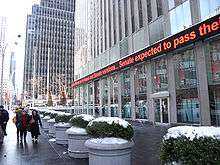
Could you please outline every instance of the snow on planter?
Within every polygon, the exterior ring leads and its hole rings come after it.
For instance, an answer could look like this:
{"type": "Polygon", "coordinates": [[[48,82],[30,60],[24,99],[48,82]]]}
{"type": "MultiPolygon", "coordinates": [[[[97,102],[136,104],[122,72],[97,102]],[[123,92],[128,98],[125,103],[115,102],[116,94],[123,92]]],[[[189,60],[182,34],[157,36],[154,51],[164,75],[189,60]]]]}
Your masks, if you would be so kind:
{"type": "Polygon", "coordinates": [[[176,126],[178,127],[173,127],[169,129],[168,128],[168,132],[165,136],[164,139],[174,138],[178,138],[179,137],[184,136],[190,139],[190,140],[202,138],[209,137],[215,139],[220,139],[220,127],[214,127],[202,126],[198,127],[192,126],[176,126]]]}
{"type": "Polygon", "coordinates": [[[125,128],[127,128],[130,124],[126,121],[120,118],[116,117],[100,117],[98,118],[97,118],[89,123],[89,127],[90,126],[94,123],[92,122],[107,122],[108,124],[112,124],[113,122],[118,124],[124,127],[125,128]]]}
{"type": "Polygon", "coordinates": [[[68,153],[70,157],[79,158],[88,158],[88,148],[84,145],[86,140],[90,139],[89,138],[89,137],[85,128],[86,128],[89,122],[94,119],[94,117],[90,115],[84,114],[80,114],[82,115],[76,115],[71,118],[70,121],[69,121],[72,126],[71,128],[66,131],[66,133],[68,136],[68,153]]]}
{"type": "Polygon", "coordinates": [[[49,120],[50,118],[50,116],[46,116],[42,118],[45,120],[49,120]]]}
{"type": "Polygon", "coordinates": [[[88,147],[89,153],[89,165],[104,165],[102,164],[109,165],[115,164],[126,165],[130,165],[131,163],[131,150],[134,144],[132,140],[133,134],[133,129],[131,125],[126,121],[120,118],[116,117],[101,117],[91,121],[86,128],[88,133],[92,138],[93,139],[90,139],[85,142],[85,146],[88,147]]]}

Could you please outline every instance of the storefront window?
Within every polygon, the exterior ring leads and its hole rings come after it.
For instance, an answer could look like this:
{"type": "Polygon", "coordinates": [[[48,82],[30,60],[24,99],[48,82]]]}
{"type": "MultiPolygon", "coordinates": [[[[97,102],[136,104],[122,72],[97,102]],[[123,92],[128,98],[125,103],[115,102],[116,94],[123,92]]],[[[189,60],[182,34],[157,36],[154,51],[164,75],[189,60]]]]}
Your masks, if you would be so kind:
{"type": "Polygon", "coordinates": [[[177,112],[177,122],[182,123],[186,123],[199,124],[200,120],[200,111],[198,95],[197,88],[197,84],[196,65],[194,51],[192,50],[188,50],[183,52],[176,54],[177,59],[174,65],[176,84],[176,92],[177,112]]]}
{"type": "Polygon", "coordinates": [[[88,112],[91,116],[93,114],[93,110],[94,98],[93,91],[93,87],[92,83],[89,83],[88,86],[88,112]]]}
{"type": "Polygon", "coordinates": [[[147,79],[146,75],[147,69],[145,64],[143,64],[138,66],[134,68],[135,82],[135,101],[136,107],[135,114],[137,119],[146,119],[148,118],[148,114],[147,97],[147,79]]]}
{"type": "Polygon", "coordinates": [[[78,106],[79,104],[79,88],[75,88],[74,91],[74,106],[78,106]]]}
{"type": "Polygon", "coordinates": [[[200,10],[201,16],[201,20],[204,20],[211,16],[215,15],[219,12],[220,8],[220,0],[201,0],[199,1],[200,5],[200,10]]]}
{"type": "Polygon", "coordinates": [[[167,62],[166,58],[161,58],[163,59],[156,60],[153,65],[153,82],[154,90],[155,92],[167,90],[168,86],[167,68],[167,62]]]}
{"type": "Polygon", "coordinates": [[[210,110],[211,116],[211,124],[216,126],[220,126],[220,41],[215,41],[208,44],[207,44],[206,48],[209,55],[207,57],[207,68],[208,74],[207,72],[208,77],[209,93],[210,110]]]}
{"type": "Polygon", "coordinates": [[[79,93],[79,99],[80,97],[79,102],[79,113],[81,114],[83,111],[83,86],[80,86],[79,93]]]}
{"type": "Polygon", "coordinates": [[[95,116],[100,116],[100,83],[98,80],[94,82],[94,87],[95,101],[95,116]]]}
{"type": "Polygon", "coordinates": [[[122,92],[122,118],[131,118],[131,86],[130,82],[131,84],[130,75],[130,70],[127,70],[123,71],[121,75],[122,79],[122,90],[121,88],[122,92]]]}
{"type": "Polygon", "coordinates": [[[103,87],[102,88],[102,98],[101,96],[102,100],[102,105],[101,109],[102,113],[102,116],[108,116],[108,80],[109,79],[106,78],[102,79],[102,81],[103,85],[102,83],[103,87]]]}
{"type": "Polygon", "coordinates": [[[187,88],[196,87],[197,85],[196,67],[195,61],[195,57],[193,51],[194,50],[188,50],[184,52],[176,55],[177,59],[178,58],[176,63],[175,66],[176,88],[182,88],[180,89],[187,88]]]}
{"type": "Polygon", "coordinates": [[[87,112],[87,98],[88,100],[87,95],[88,97],[87,92],[87,85],[86,83],[83,87],[83,113],[86,114],[87,112]]]}
{"type": "Polygon", "coordinates": [[[110,107],[111,113],[111,117],[117,117],[119,116],[118,109],[118,87],[119,79],[118,74],[114,74],[116,75],[112,75],[110,78],[110,96],[111,102],[110,107]]]}
{"type": "MultiPolygon", "coordinates": [[[[190,8],[190,4],[189,0],[187,0],[187,1],[183,3],[180,5],[179,5],[171,10],[170,10],[169,14],[170,14],[171,33],[172,34],[178,33],[179,32],[185,29],[186,28],[187,28],[191,25],[192,25],[191,13],[190,8]]],[[[173,7],[172,3],[170,1],[170,5],[173,7]]]]}
{"type": "Polygon", "coordinates": [[[199,102],[197,88],[191,88],[193,89],[189,89],[177,90],[176,93],[177,111],[177,122],[180,123],[186,123],[199,124],[200,120],[200,117],[199,102]]]}

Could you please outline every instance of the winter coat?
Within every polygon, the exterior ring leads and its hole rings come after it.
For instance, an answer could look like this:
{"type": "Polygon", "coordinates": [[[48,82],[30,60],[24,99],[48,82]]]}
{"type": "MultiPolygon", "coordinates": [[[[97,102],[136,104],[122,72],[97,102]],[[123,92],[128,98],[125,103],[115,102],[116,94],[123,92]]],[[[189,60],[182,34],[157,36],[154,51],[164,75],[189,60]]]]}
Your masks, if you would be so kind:
{"type": "Polygon", "coordinates": [[[0,109],[0,125],[1,125],[6,122],[7,123],[9,119],[9,115],[8,111],[7,111],[4,109],[0,109]]]}
{"type": "Polygon", "coordinates": [[[29,125],[30,118],[31,117],[27,114],[24,115],[20,112],[16,114],[16,122],[15,123],[17,128],[20,129],[27,129],[29,125]]]}
{"type": "Polygon", "coordinates": [[[41,120],[39,115],[38,114],[34,116],[32,114],[30,117],[30,122],[31,122],[33,116],[34,122],[32,123],[30,123],[30,127],[30,131],[32,134],[36,134],[40,135],[39,123],[41,127],[42,125],[41,120]]]}

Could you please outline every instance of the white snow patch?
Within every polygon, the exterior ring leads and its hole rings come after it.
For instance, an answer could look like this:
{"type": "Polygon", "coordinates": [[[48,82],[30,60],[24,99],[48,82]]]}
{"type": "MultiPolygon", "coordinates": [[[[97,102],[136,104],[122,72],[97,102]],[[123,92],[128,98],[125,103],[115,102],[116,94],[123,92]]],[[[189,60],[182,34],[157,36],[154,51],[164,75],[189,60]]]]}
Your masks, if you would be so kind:
{"type": "Polygon", "coordinates": [[[87,134],[87,133],[86,129],[82,128],[74,127],[70,127],[72,128],[67,129],[66,134],[87,134]]]}
{"type": "Polygon", "coordinates": [[[210,137],[216,139],[220,139],[220,127],[216,127],[202,126],[198,127],[192,126],[176,126],[178,127],[173,127],[169,129],[168,128],[168,132],[164,137],[165,140],[171,138],[177,138],[181,136],[185,136],[191,140],[196,139],[207,137],[210,137]]]}
{"type": "Polygon", "coordinates": [[[50,123],[54,123],[55,121],[55,119],[51,119],[47,121],[50,123]]]}
{"type": "Polygon", "coordinates": [[[54,124],[55,128],[56,126],[61,127],[70,127],[70,124],[68,123],[61,122],[54,124]]]}
{"type": "Polygon", "coordinates": [[[97,144],[121,144],[128,143],[128,141],[124,139],[111,137],[107,137],[105,138],[101,138],[91,139],[90,141],[97,144]]]}
{"type": "Polygon", "coordinates": [[[55,142],[57,140],[54,138],[50,139],[49,138],[49,142],[55,142]]]}
{"type": "Polygon", "coordinates": [[[107,122],[108,124],[112,124],[113,122],[118,124],[124,127],[125,128],[127,128],[130,124],[126,121],[120,118],[116,117],[98,117],[100,118],[96,118],[96,119],[91,121],[88,125],[90,126],[94,123],[92,122],[107,122]]]}
{"type": "Polygon", "coordinates": [[[43,117],[43,119],[48,120],[50,119],[50,116],[47,116],[43,117]]]}
{"type": "Polygon", "coordinates": [[[78,115],[73,116],[73,118],[80,117],[82,117],[83,120],[90,122],[90,121],[95,119],[92,115],[82,114],[78,115]]]}

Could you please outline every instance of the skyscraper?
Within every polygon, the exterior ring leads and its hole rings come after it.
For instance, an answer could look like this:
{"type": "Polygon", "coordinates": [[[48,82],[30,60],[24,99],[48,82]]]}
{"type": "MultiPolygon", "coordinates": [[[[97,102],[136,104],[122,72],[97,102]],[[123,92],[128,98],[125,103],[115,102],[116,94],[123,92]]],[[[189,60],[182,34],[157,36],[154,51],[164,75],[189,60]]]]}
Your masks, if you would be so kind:
{"type": "Polygon", "coordinates": [[[23,90],[27,98],[33,98],[33,94],[35,98],[39,98],[40,96],[45,97],[49,89],[53,95],[59,95],[61,88],[65,89],[70,98],[72,96],[70,88],[69,90],[69,85],[73,79],[74,71],[74,22],[75,0],[41,0],[39,5],[35,4],[32,8],[32,14],[27,16],[26,33],[25,58],[24,67],[23,90]]]}
{"type": "Polygon", "coordinates": [[[9,79],[9,84],[10,90],[9,90],[11,98],[12,98],[12,103],[15,103],[16,99],[16,87],[15,83],[16,69],[16,64],[15,53],[13,52],[11,52],[10,63],[9,79]]]}

